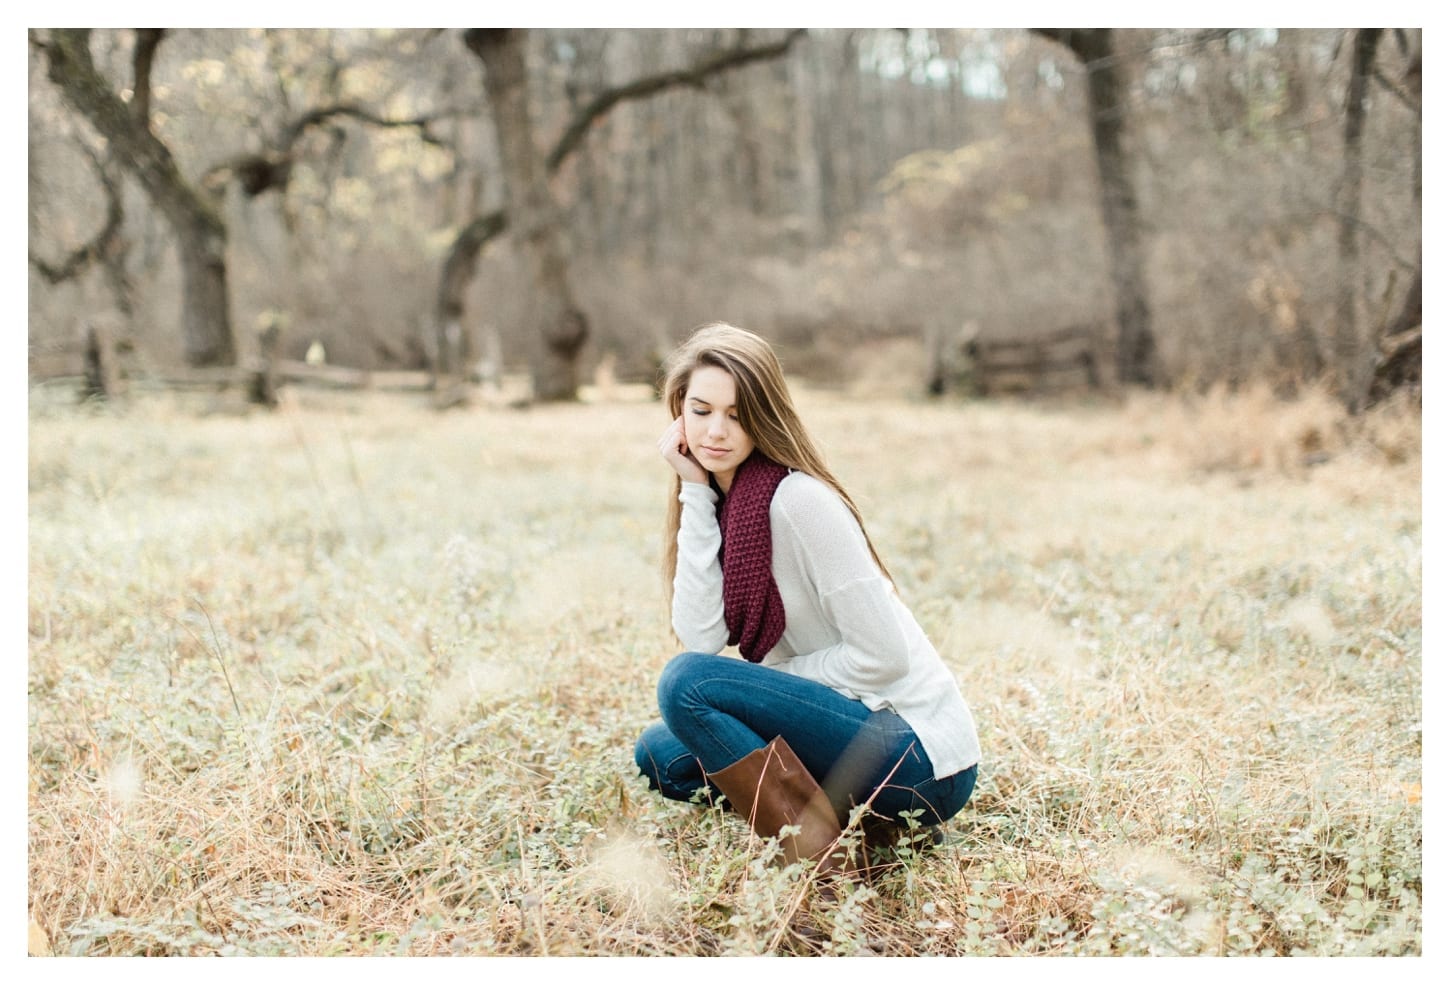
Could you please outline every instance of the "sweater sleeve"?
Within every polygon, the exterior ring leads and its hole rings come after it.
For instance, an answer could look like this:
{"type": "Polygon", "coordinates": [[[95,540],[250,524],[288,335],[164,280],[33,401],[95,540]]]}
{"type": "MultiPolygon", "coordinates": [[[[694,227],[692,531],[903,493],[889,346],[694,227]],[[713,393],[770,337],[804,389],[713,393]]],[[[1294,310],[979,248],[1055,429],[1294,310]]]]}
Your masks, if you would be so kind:
{"type": "Polygon", "coordinates": [[[715,654],[721,652],[728,643],[728,630],[724,619],[723,574],[719,558],[721,539],[715,508],[718,496],[710,486],[700,483],[684,482],[681,488],[682,513],[677,541],[677,560],[673,585],[672,624],[675,632],[687,650],[715,654]]]}
{"type": "Polygon", "coordinates": [[[910,646],[898,612],[899,603],[890,584],[874,560],[859,524],[839,496],[825,484],[814,481],[792,485],[790,495],[781,502],[784,526],[792,540],[800,564],[819,594],[824,617],[836,628],[840,642],[793,658],[786,669],[858,697],[879,693],[910,670],[910,646]]]}

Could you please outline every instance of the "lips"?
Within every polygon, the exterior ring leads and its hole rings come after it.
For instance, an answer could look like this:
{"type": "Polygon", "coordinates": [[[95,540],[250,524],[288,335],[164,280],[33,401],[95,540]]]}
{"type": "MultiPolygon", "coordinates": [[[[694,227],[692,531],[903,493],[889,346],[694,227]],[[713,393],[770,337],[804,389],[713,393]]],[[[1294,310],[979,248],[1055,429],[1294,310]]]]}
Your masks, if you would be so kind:
{"type": "Polygon", "coordinates": [[[700,448],[701,452],[707,456],[718,458],[728,457],[731,452],[727,449],[721,449],[702,445],[700,448]]]}

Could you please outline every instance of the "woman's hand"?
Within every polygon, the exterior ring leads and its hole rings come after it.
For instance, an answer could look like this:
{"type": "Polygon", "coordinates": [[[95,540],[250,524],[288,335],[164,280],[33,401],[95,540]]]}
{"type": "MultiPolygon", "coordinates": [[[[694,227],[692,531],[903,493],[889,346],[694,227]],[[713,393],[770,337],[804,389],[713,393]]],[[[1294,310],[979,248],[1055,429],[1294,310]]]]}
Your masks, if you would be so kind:
{"type": "Polygon", "coordinates": [[[658,447],[663,458],[680,476],[684,482],[708,483],[708,474],[690,452],[685,435],[683,417],[678,417],[669,426],[660,439],[658,447]]]}

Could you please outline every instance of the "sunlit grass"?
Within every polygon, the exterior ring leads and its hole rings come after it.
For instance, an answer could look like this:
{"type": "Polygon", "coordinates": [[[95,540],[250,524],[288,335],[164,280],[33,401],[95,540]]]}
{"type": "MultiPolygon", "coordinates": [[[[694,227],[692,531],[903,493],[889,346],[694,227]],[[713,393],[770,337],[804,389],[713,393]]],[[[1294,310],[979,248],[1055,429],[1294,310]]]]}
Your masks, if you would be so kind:
{"type": "Polygon", "coordinates": [[[948,844],[830,906],[809,902],[798,872],[758,865],[760,846],[733,815],[661,801],[633,774],[632,741],[653,716],[654,677],[672,653],[657,566],[667,473],[654,452],[662,411],[625,391],[576,406],[431,412],[421,397],[304,394],[279,413],[242,413],[155,395],[101,412],[33,398],[29,431],[29,907],[48,948],[74,954],[736,954],[799,950],[791,928],[803,906],[838,954],[1419,954],[1421,947],[1421,509],[1418,411],[1399,406],[1353,422],[1315,395],[1283,406],[1260,394],[1133,398],[1123,405],[1057,407],[919,402],[806,391],[802,409],[859,504],[903,594],[957,675],[977,715],[987,756],[973,804],[948,826],[948,844]]]}

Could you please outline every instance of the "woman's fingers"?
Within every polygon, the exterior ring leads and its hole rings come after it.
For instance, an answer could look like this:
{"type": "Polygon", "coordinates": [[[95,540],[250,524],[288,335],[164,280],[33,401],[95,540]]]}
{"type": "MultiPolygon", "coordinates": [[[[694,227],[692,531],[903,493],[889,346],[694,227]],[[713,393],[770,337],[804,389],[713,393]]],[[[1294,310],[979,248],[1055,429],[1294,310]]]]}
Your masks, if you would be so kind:
{"type": "Polygon", "coordinates": [[[662,454],[669,458],[673,454],[680,454],[684,443],[682,426],[680,421],[676,419],[665,431],[660,439],[658,447],[662,454]]]}
{"type": "Polygon", "coordinates": [[[708,481],[704,468],[689,454],[687,441],[685,437],[683,416],[673,421],[661,437],[658,446],[662,456],[680,476],[683,480],[703,483],[708,481]]]}

